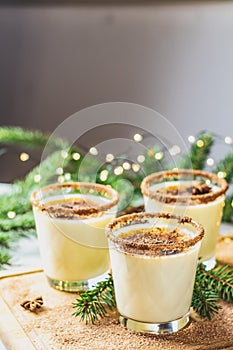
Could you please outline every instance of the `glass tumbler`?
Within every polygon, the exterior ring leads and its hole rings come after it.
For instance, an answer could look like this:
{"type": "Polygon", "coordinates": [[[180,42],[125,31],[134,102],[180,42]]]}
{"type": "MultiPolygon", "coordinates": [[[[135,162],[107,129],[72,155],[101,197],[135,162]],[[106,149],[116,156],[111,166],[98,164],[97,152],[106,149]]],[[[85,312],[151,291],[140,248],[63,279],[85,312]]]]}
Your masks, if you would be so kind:
{"type": "Polygon", "coordinates": [[[173,170],[169,171],[164,171],[152,174],[143,179],[141,186],[141,190],[143,194],[146,212],[167,212],[182,216],[186,215],[203,225],[205,231],[205,235],[202,242],[199,256],[202,262],[206,265],[207,269],[213,268],[216,264],[215,257],[216,246],[223,210],[225,194],[227,190],[228,186],[227,182],[223,179],[221,179],[215,174],[197,170],[173,170]]]}
{"type": "Polygon", "coordinates": [[[194,222],[191,218],[185,217],[181,218],[172,214],[156,213],[140,213],[126,215],[112,221],[107,225],[106,232],[109,241],[110,255],[115,291],[117,307],[120,314],[120,322],[124,327],[138,332],[156,334],[172,333],[182,329],[189,321],[189,311],[191,302],[199,250],[204,231],[202,226],[194,222]]]}
{"type": "Polygon", "coordinates": [[[57,289],[67,291],[80,291],[91,289],[93,284],[97,282],[109,269],[109,254],[107,242],[105,235],[105,227],[108,222],[115,217],[117,211],[118,197],[118,193],[113,189],[107,186],[93,183],[87,183],[75,182],[73,183],[53,184],[42,188],[32,194],[31,198],[37,230],[41,258],[45,273],[51,286],[57,289]]]}

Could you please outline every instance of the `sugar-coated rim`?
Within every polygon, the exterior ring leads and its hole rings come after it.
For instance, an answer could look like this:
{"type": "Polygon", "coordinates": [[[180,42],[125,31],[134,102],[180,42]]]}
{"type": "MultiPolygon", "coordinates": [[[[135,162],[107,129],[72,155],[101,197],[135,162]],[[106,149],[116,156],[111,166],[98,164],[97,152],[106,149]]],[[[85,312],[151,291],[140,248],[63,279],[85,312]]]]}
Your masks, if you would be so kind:
{"type": "Polygon", "coordinates": [[[92,189],[102,195],[107,195],[112,197],[108,203],[101,205],[97,207],[80,208],[64,209],[64,212],[67,212],[67,216],[72,210],[72,214],[76,215],[85,216],[101,213],[106,211],[118,204],[119,196],[117,192],[112,187],[94,183],[82,182],[67,182],[61,184],[57,183],[42,187],[42,188],[33,192],[31,196],[31,202],[33,206],[44,212],[49,212],[46,207],[46,204],[42,203],[40,199],[37,198],[37,195],[42,192],[45,192],[62,189],[62,188],[85,189],[90,190],[92,189]]]}
{"type": "Polygon", "coordinates": [[[144,178],[141,184],[141,191],[143,195],[148,197],[152,199],[156,199],[163,202],[168,203],[178,202],[183,203],[188,199],[181,195],[175,195],[163,193],[158,192],[150,190],[150,183],[154,181],[162,182],[164,180],[172,176],[177,177],[181,177],[187,175],[195,177],[198,176],[202,177],[216,183],[220,188],[212,192],[203,194],[193,195],[190,194],[189,198],[191,202],[202,203],[206,203],[210,201],[214,201],[217,198],[225,194],[228,188],[228,184],[225,179],[219,178],[216,174],[198,170],[182,169],[177,170],[163,171],[151,174],[144,178]]]}
{"type": "Polygon", "coordinates": [[[191,247],[196,245],[204,236],[204,229],[202,225],[196,222],[191,218],[186,216],[182,217],[168,213],[147,213],[137,213],[125,215],[115,219],[110,222],[106,227],[106,234],[109,240],[122,250],[129,253],[136,254],[154,255],[157,256],[171,254],[180,253],[191,247]],[[180,225],[188,224],[195,228],[197,232],[195,236],[181,242],[172,242],[166,244],[162,243],[142,243],[127,241],[127,239],[122,238],[116,235],[114,232],[126,226],[137,224],[141,224],[148,223],[149,219],[157,219],[172,219],[177,220],[177,224],[180,225]]]}

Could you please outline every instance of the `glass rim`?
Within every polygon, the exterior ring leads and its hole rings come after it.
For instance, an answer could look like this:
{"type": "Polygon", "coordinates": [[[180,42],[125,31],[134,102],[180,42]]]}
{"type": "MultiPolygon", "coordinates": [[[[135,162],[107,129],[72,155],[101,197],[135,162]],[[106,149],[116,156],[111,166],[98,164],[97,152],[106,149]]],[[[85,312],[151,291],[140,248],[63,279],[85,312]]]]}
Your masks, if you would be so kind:
{"type": "Polygon", "coordinates": [[[204,230],[203,226],[195,221],[191,218],[186,216],[180,216],[168,213],[150,213],[144,212],[142,213],[137,213],[125,215],[117,218],[111,221],[106,227],[106,234],[107,238],[125,252],[134,254],[139,254],[159,256],[175,254],[181,253],[194,246],[203,238],[204,234],[204,230]],[[116,235],[114,232],[126,226],[140,224],[144,224],[148,223],[150,219],[160,219],[168,220],[172,219],[177,221],[177,225],[183,225],[187,224],[193,227],[196,231],[195,236],[180,242],[154,243],[141,243],[129,241],[116,235]]]}
{"type": "Polygon", "coordinates": [[[98,193],[102,195],[107,195],[112,197],[108,202],[102,205],[94,206],[90,206],[87,208],[78,208],[66,209],[66,211],[72,212],[72,214],[80,216],[85,216],[98,214],[106,211],[118,204],[119,200],[119,195],[117,191],[112,188],[112,187],[100,184],[88,182],[66,182],[61,184],[60,183],[56,183],[45,186],[33,192],[30,199],[32,205],[40,210],[44,212],[49,212],[46,207],[46,204],[42,202],[41,198],[37,198],[40,193],[49,191],[53,191],[58,190],[64,188],[72,188],[78,190],[82,189],[89,190],[94,190],[98,193]]]}
{"type": "Polygon", "coordinates": [[[182,169],[177,170],[170,170],[153,173],[149,175],[144,178],[141,184],[141,191],[143,195],[152,199],[156,199],[162,202],[169,203],[179,202],[181,203],[187,201],[187,196],[177,195],[158,192],[150,190],[150,182],[157,181],[161,183],[168,178],[173,176],[178,178],[184,176],[193,176],[194,178],[198,176],[216,183],[220,188],[210,193],[198,194],[192,195],[191,193],[188,197],[191,201],[201,203],[206,203],[212,201],[225,194],[229,186],[226,180],[217,176],[217,174],[211,173],[200,170],[182,169]]]}

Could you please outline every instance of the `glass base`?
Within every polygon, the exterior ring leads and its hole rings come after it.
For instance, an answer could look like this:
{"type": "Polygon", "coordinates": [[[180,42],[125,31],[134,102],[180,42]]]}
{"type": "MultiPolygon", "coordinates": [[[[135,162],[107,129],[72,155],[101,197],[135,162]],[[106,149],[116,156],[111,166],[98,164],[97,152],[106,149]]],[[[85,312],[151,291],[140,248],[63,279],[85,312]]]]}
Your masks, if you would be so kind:
{"type": "Polygon", "coordinates": [[[204,266],[205,266],[206,270],[210,270],[214,268],[216,264],[216,260],[215,257],[213,257],[207,260],[203,261],[202,262],[204,266]]]}
{"type": "Polygon", "coordinates": [[[138,332],[142,333],[155,334],[167,334],[176,332],[180,330],[186,326],[189,322],[189,313],[185,314],[182,318],[168,322],[160,323],[148,323],[137,321],[121,316],[119,318],[120,324],[128,329],[138,332]]]}
{"type": "Polygon", "coordinates": [[[101,275],[87,280],[81,281],[68,281],[53,279],[47,276],[46,276],[51,287],[61,291],[74,292],[83,292],[87,290],[91,290],[98,282],[102,281],[108,277],[109,271],[106,271],[105,273],[101,275]]]}

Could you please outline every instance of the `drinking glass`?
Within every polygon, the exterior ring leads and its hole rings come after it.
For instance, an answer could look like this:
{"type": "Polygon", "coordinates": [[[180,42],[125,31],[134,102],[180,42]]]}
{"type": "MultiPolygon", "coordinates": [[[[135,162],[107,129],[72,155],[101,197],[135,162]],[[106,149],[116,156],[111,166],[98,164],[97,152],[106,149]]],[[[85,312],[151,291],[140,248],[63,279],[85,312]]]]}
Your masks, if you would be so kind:
{"type": "Polygon", "coordinates": [[[35,219],[39,243],[40,253],[45,273],[51,286],[59,290],[72,291],[80,291],[91,289],[93,284],[105,274],[109,269],[109,254],[106,236],[105,235],[105,227],[108,222],[115,217],[117,211],[118,195],[116,191],[108,186],[92,183],[87,183],[75,182],[73,183],[53,184],[42,188],[32,194],[31,198],[35,219]]]}
{"type": "Polygon", "coordinates": [[[205,235],[202,242],[199,256],[202,262],[206,265],[207,269],[213,268],[216,264],[215,257],[216,243],[221,221],[225,195],[228,185],[224,179],[220,179],[216,174],[206,172],[198,170],[173,170],[169,171],[164,171],[155,173],[148,176],[142,181],[141,188],[144,198],[146,212],[167,212],[176,214],[181,216],[186,215],[203,225],[205,231],[205,235]]]}
{"type": "Polygon", "coordinates": [[[140,213],[126,215],[115,219],[107,225],[106,232],[109,241],[110,255],[117,307],[120,314],[120,321],[121,325],[137,332],[156,334],[171,333],[182,329],[189,321],[189,311],[191,302],[198,257],[198,253],[204,232],[203,227],[187,217],[181,218],[172,214],[158,213],[140,213]]]}

